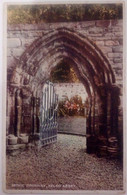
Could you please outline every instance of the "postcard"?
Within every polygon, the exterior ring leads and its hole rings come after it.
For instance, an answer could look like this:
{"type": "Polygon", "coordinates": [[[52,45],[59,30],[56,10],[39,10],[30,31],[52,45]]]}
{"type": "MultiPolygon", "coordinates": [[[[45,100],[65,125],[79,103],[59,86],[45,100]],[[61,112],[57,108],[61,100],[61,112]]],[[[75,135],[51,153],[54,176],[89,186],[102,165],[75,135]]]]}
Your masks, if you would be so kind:
{"type": "Polygon", "coordinates": [[[4,123],[4,136],[3,184],[4,192],[15,194],[15,193],[70,194],[86,194],[93,193],[121,194],[125,193],[126,178],[125,159],[125,79],[125,35],[124,37],[125,29],[125,1],[100,2],[86,1],[82,2],[54,3],[39,2],[23,3],[9,2],[4,4],[4,65],[5,87],[4,112],[5,116],[4,123]]]}

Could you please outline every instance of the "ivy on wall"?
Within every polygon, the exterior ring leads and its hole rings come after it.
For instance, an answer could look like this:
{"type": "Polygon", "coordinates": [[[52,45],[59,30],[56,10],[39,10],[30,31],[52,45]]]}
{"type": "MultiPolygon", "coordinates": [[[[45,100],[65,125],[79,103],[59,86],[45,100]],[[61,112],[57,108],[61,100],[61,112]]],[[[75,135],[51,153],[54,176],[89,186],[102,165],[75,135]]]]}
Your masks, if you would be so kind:
{"type": "Polygon", "coordinates": [[[84,21],[91,20],[112,19],[122,19],[122,4],[118,3],[114,3],[116,4],[73,4],[49,5],[41,5],[43,4],[37,5],[8,5],[8,13],[7,11],[8,19],[8,24],[17,24],[21,23],[23,24],[27,23],[30,24],[52,22],[69,22],[84,21]]]}

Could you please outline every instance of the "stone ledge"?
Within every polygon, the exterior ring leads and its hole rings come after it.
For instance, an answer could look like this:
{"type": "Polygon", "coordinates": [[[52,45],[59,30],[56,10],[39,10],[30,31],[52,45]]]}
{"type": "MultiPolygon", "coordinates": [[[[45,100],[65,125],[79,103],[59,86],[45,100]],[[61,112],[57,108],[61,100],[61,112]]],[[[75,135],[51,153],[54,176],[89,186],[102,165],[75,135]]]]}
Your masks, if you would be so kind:
{"type": "Polygon", "coordinates": [[[25,144],[17,144],[15,145],[8,145],[7,148],[8,152],[9,151],[21,149],[25,149],[27,145],[25,144]]]}

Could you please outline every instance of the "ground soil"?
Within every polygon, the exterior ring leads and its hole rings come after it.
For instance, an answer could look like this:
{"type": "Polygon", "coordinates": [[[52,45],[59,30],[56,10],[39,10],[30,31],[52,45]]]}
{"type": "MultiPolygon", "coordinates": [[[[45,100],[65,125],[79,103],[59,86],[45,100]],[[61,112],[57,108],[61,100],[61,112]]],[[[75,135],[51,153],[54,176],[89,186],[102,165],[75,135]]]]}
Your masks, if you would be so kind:
{"type": "Polygon", "coordinates": [[[15,156],[7,155],[7,170],[6,174],[7,180],[7,189],[17,189],[46,190],[122,190],[123,186],[122,165],[118,160],[112,160],[104,158],[99,158],[95,155],[91,155],[86,153],[86,138],[81,136],[69,135],[58,134],[58,138],[57,143],[52,144],[39,149],[37,148],[32,148],[28,150],[21,152],[15,156]]]}

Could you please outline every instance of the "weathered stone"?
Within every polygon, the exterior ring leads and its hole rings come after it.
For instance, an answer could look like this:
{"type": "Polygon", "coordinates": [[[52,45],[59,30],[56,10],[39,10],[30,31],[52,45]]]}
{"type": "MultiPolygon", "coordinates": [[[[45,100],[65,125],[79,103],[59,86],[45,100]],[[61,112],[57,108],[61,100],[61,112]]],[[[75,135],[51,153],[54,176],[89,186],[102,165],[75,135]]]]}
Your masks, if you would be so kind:
{"type": "Polygon", "coordinates": [[[22,48],[15,48],[12,50],[13,56],[18,57],[22,55],[24,51],[24,49],[22,48]]]}
{"type": "Polygon", "coordinates": [[[7,55],[8,57],[12,56],[12,50],[8,48],[7,51],[7,55]]]}
{"type": "Polygon", "coordinates": [[[123,61],[123,59],[121,58],[114,58],[113,61],[115,63],[122,63],[123,61]]]}
{"type": "Polygon", "coordinates": [[[93,36],[93,38],[95,37],[99,38],[97,37],[103,37],[103,34],[101,33],[97,34],[93,33],[95,34],[89,34],[88,32],[88,36],[92,38],[93,36]]]}
{"type": "Polygon", "coordinates": [[[111,24],[110,20],[99,20],[101,21],[97,21],[96,24],[97,27],[107,27],[111,25],[111,24]]]}
{"type": "Polygon", "coordinates": [[[108,46],[114,46],[119,45],[119,42],[116,40],[117,41],[111,40],[107,41],[105,41],[105,45],[108,46]]]}
{"type": "Polygon", "coordinates": [[[16,70],[13,74],[13,78],[12,78],[11,82],[18,85],[20,82],[21,78],[19,74],[18,72],[17,74],[16,70]]]}
{"type": "Polygon", "coordinates": [[[108,53],[108,57],[111,58],[122,58],[124,56],[120,53],[108,53]]]}
{"type": "Polygon", "coordinates": [[[21,46],[21,42],[19,38],[9,38],[7,44],[8,48],[13,48],[21,46]]]}
{"type": "Polygon", "coordinates": [[[112,48],[107,46],[101,46],[101,48],[103,52],[103,53],[107,53],[112,52],[112,48]]]}
{"type": "Polygon", "coordinates": [[[21,42],[22,40],[22,46],[24,47],[28,47],[34,40],[34,38],[25,38],[27,39],[22,38],[21,42]]]}
{"type": "Polygon", "coordinates": [[[85,23],[83,22],[80,23],[80,25],[82,28],[87,27],[95,26],[95,21],[86,21],[85,23]]]}
{"type": "Polygon", "coordinates": [[[17,140],[18,138],[14,136],[15,137],[9,137],[8,135],[8,143],[9,145],[13,145],[17,144],[17,140]]]}
{"type": "Polygon", "coordinates": [[[123,32],[115,32],[115,36],[117,36],[120,37],[118,36],[122,37],[123,36],[123,32]]]}
{"type": "Polygon", "coordinates": [[[103,35],[107,38],[107,40],[113,39],[111,38],[115,37],[115,34],[111,32],[107,32],[103,35]]]}
{"type": "Polygon", "coordinates": [[[93,27],[92,29],[91,27],[89,31],[88,29],[89,34],[100,34],[104,32],[104,29],[102,28],[93,27]]]}
{"type": "Polygon", "coordinates": [[[18,136],[19,142],[20,144],[24,144],[28,143],[28,136],[24,135],[23,137],[21,134],[19,138],[18,136]]]}
{"type": "Polygon", "coordinates": [[[120,45],[123,45],[123,39],[119,39],[118,42],[119,40],[120,45]]]}
{"type": "Polygon", "coordinates": [[[96,44],[100,46],[104,46],[104,41],[96,41],[96,44]]]}
{"type": "Polygon", "coordinates": [[[121,46],[116,46],[112,48],[113,52],[117,52],[122,53],[123,51],[123,47],[121,46]]]}
{"type": "Polygon", "coordinates": [[[14,145],[9,145],[7,146],[7,150],[12,150],[25,149],[26,145],[27,144],[18,144],[14,145]]]}
{"type": "Polygon", "coordinates": [[[42,31],[35,31],[37,32],[33,31],[29,33],[29,37],[33,37],[31,38],[36,37],[42,37],[43,33],[42,31]]]}

